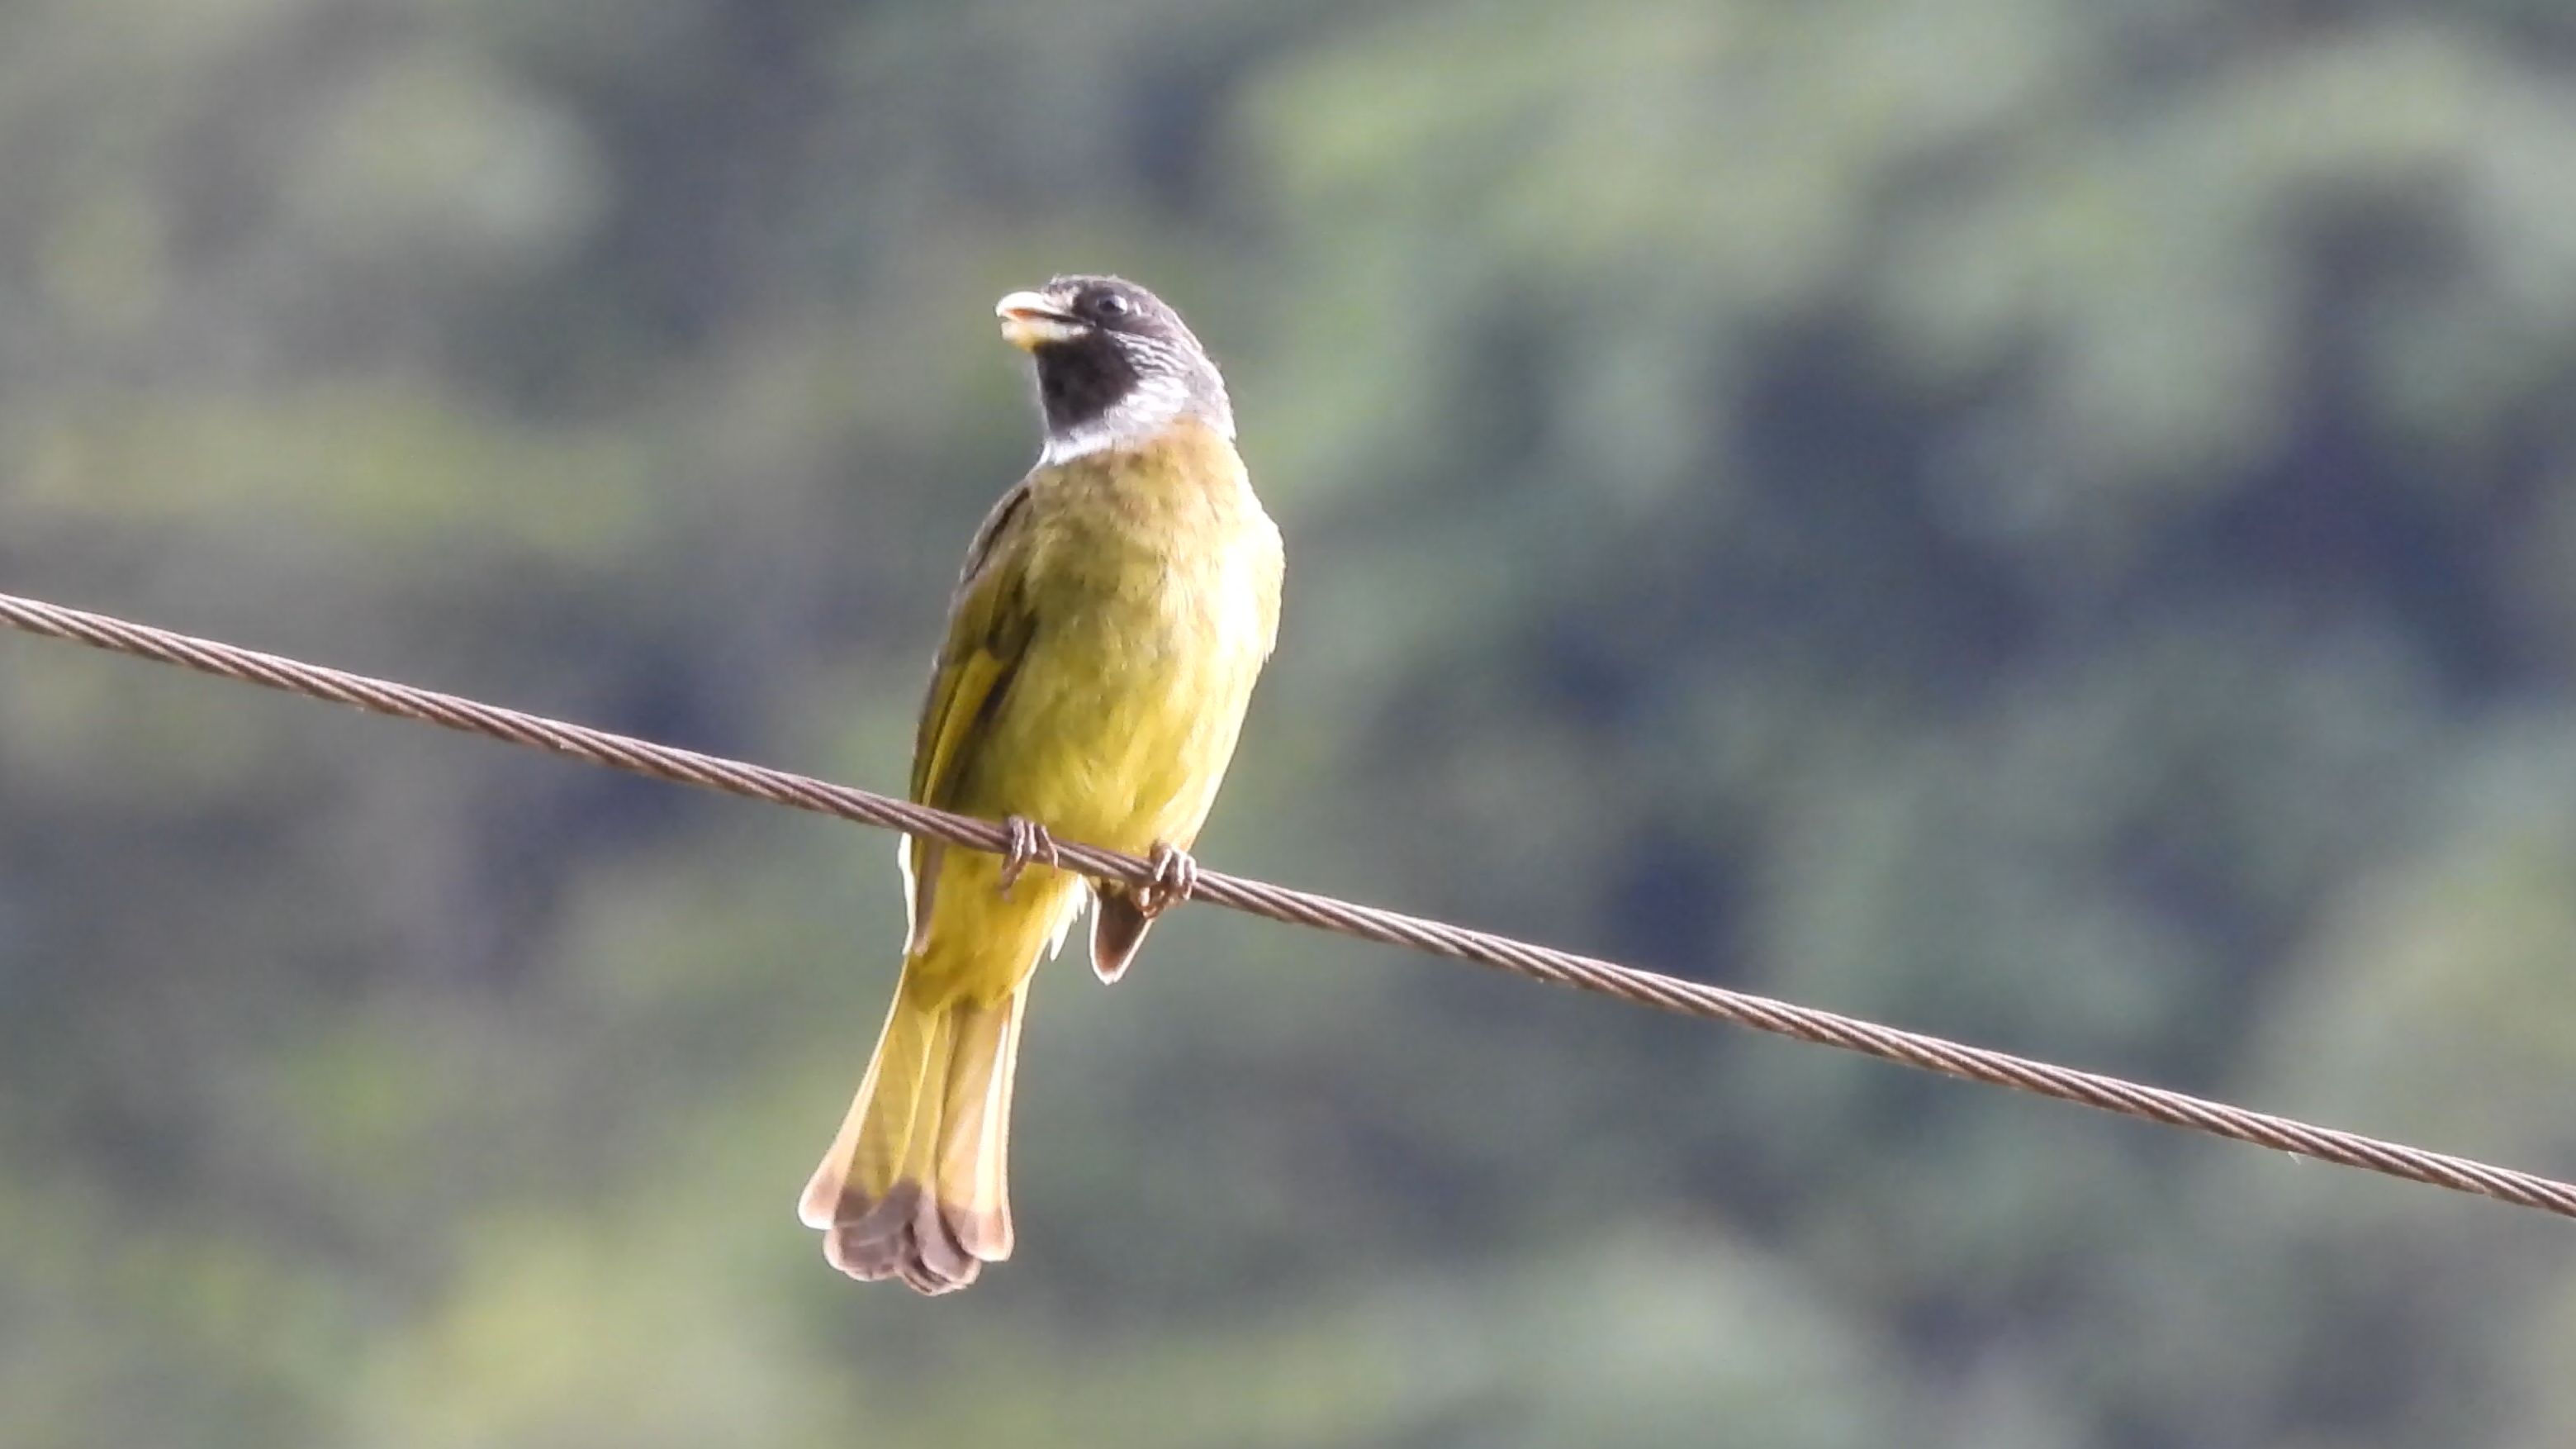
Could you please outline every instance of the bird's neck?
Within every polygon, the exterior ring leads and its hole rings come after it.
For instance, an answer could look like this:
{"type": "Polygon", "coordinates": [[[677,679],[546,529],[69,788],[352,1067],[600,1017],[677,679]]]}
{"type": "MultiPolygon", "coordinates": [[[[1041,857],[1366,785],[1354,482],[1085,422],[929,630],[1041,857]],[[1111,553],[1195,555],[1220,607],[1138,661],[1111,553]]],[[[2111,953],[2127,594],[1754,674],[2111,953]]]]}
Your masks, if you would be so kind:
{"type": "Polygon", "coordinates": [[[1100,452],[1149,444],[1185,421],[1200,423],[1229,441],[1234,435],[1233,417],[1224,385],[1210,367],[1179,371],[1139,371],[1113,349],[1086,349],[1078,354],[1056,357],[1041,353],[1038,360],[1039,394],[1047,431],[1041,465],[1059,464],[1100,452]]]}

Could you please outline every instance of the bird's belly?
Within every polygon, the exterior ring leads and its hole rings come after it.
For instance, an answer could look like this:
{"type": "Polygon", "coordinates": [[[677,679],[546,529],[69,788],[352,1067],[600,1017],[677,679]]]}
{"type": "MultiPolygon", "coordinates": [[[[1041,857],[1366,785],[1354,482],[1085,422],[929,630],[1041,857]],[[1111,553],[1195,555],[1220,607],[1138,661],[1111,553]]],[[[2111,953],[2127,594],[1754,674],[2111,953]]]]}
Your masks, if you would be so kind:
{"type": "Polygon", "coordinates": [[[1065,838],[1141,853],[1157,842],[1187,843],[1203,822],[1232,753],[1264,647],[1250,590],[1228,577],[1152,592],[1099,598],[1048,616],[1011,681],[987,755],[988,773],[975,792],[978,813],[1027,815],[1065,838]]]}

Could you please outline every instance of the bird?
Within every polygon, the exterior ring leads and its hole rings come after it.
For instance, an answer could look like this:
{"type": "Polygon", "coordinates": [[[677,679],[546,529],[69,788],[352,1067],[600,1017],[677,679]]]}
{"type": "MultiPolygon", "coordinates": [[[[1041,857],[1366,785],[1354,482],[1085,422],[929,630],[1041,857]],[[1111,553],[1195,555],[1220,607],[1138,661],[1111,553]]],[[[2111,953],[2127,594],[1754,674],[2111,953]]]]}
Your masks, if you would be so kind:
{"type": "Polygon", "coordinates": [[[899,983],[873,1057],[843,1124],[798,1202],[801,1221],[823,1233],[827,1261],[860,1281],[896,1279],[927,1295],[963,1288],[1014,1249],[1006,1163],[1014,1064],[1032,973],[1091,905],[1091,966],[1104,983],[1124,974],[1155,919],[1195,886],[1193,848],[1231,761],[1256,680],[1276,643],[1284,562],[1281,534],[1256,497],[1236,446],[1232,405],[1219,369],[1179,314],[1143,286],[1109,275],[1062,275],[995,304],[1002,336],[1031,357],[1045,440],[1035,466],[997,502],[970,541],[917,731],[909,798],[1002,824],[1010,849],[1000,856],[908,837],[899,851],[908,921],[899,983]],[[1055,835],[1150,858],[1155,873],[1146,887],[1083,879],[1058,864],[1055,835]]]}

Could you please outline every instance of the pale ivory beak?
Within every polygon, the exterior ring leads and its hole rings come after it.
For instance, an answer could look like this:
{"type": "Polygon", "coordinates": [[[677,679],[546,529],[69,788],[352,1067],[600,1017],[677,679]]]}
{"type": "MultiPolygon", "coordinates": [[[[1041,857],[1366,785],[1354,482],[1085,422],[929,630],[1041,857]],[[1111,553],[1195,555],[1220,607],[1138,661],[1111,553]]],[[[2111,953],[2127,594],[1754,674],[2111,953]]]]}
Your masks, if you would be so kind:
{"type": "Polygon", "coordinates": [[[1041,292],[1024,290],[1007,294],[995,306],[1005,340],[1025,350],[1032,350],[1042,345],[1071,341],[1089,329],[1054,300],[1041,292]]]}

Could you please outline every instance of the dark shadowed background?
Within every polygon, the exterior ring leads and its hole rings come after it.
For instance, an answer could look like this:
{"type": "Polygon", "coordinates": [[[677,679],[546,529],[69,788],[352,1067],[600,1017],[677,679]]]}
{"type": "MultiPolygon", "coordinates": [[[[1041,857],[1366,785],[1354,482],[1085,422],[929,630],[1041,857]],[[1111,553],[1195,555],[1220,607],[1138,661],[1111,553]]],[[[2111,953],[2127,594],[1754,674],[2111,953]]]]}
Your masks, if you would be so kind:
{"type": "MultiPolygon", "coordinates": [[[[2576,1163],[2576,21],[2556,0],[2361,5],[2055,0],[828,4],[813,0],[56,0],[0,8],[0,587],[887,789],[901,785],[923,673],[969,529],[1035,451],[1027,384],[989,305],[1059,269],[1128,272],[1176,302],[1229,367],[1252,467],[1291,551],[1285,632],[1202,858],[1253,873],[2566,1176],[2576,1163]]],[[[1066,960],[1038,987],[1021,1074],[1018,1259],[937,1303],[831,1274],[791,1205],[864,1065],[897,958],[892,838],[22,638],[0,643],[0,1443],[55,1446],[1319,1445],[2557,1449],[2576,1413],[2576,1229],[2566,1223],[1198,909],[1173,920],[1114,992],[1066,960]]]]}

